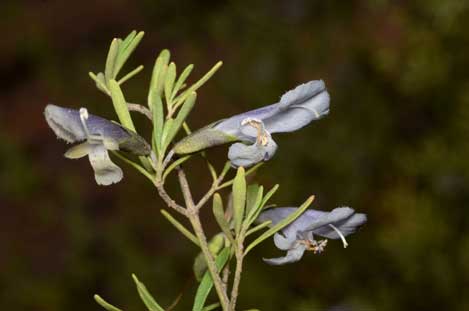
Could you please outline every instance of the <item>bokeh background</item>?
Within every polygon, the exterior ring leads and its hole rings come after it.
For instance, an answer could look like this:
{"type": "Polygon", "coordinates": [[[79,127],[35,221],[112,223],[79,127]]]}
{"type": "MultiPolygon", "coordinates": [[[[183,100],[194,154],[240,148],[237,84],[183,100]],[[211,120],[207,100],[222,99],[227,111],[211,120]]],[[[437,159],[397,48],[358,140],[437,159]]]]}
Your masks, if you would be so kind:
{"type": "MultiPolygon", "coordinates": [[[[192,62],[196,65],[191,82],[221,59],[225,65],[201,91],[189,123],[195,128],[232,114],[275,102],[282,93],[307,80],[324,79],[332,98],[330,115],[298,132],[275,136],[280,147],[273,160],[258,171],[257,178],[268,188],[279,182],[281,187],[274,200],[279,205],[299,205],[309,194],[316,194],[315,208],[326,210],[345,204],[369,215],[368,225],[349,239],[350,245],[345,251],[339,241],[330,244],[320,257],[309,253],[297,264],[280,267],[267,266],[260,257],[280,254],[270,241],[249,255],[241,285],[240,310],[255,307],[265,310],[469,310],[469,223],[467,213],[469,194],[469,3],[465,1],[418,0],[414,1],[315,1],[301,0],[279,1],[124,1],[2,1],[0,7],[0,216],[0,309],[33,311],[80,310],[102,310],[91,298],[96,292],[126,310],[144,310],[129,275],[134,271],[163,305],[168,305],[182,292],[182,300],[175,310],[189,310],[195,287],[190,265],[197,250],[163,219],[158,211],[164,206],[149,183],[126,165],[124,181],[112,187],[98,187],[86,160],[69,161],[62,156],[67,147],[56,138],[43,119],[43,107],[49,102],[72,107],[86,106],[94,113],[115,119],[110,101],[96,89],[87,72],[102,71],[110,39],[143,29],[146,35],[127,66],[145,64],[144,71],[124,86],[127,99],[144,103],[154,59],[161,49],[169,47],[179,70],[192,62]]],[[[199,196],[210,181],[202,162],[194,161],[188,173],[199,196]]],[[[219,168],[225,159],[226,146],[213,151],[212,158],[219,168]]],[[[149,128],[144,118],[136,116],[138,126],[147,138],[149,128]]],[[[208,231],[214,233],[213,220],[206,213],[208,231]]]]}

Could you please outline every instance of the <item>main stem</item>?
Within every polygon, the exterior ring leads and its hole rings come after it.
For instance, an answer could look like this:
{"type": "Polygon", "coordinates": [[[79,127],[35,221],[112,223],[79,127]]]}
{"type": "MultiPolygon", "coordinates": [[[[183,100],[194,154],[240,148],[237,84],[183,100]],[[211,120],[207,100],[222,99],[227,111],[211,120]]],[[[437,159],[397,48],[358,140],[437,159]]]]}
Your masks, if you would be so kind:
{"type": "Polygon", "coordinates": [[[229,299],[222,281],[221,279],[211,252],[209,251],[207,240],[202,227],[198,214],[189,217],[195,233],[199,241],[202,252],[203,253],[207,263],[208,269],[212,278],[218,296],[223,310],[228,311],[230,306],[229,299]]]}
{"type": "Polygon", "coordinates": [[[207,266],[211,276],[223,310],[228,311],[230,306],[230,302],[224,285],[217,268],[212,254],[209,249],[207,240],[201,222],[200,223],[199,211],[194,202],[192,196],[184,171],[180,167],[178,170],[178,175],[179,181],[188,212],[187,215],[194,230],[195,235],[199,241],[200,247],[207,263],[207,266]]]}

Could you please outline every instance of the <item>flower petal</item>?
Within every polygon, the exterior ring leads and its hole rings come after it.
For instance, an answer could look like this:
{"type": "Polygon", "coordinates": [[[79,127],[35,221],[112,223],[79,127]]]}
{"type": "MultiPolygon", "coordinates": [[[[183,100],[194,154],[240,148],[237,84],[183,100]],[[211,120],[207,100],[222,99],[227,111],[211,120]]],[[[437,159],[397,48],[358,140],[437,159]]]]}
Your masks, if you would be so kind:
{"type": "Polygon", "coordinates": [[[92,149],[91,145],[87,142],[85,142],[72,147],[68,149],[64,155],[66,158],[73,159],[78,159],[83,157],[89,154],[92,149]]]}
{"type": "MultiPolygon", "coordinates": [[[[355,232],[357,228],[366,223],[367,219],[366,215],[362,213],[356,213],[345,219],[340,221],[332,224],[345,236],[347,236],[355,232]]],[[[318,228],[313,231],[317,235],[331,239],[339,239],[340,237],[336,231],[329,226],[323,226],[318,228]]]]}
{"type": "Polygon", "coordinates": [[[236,143],[229,147],[228,157],[234,167],[241,167],[239,166],[247,167],[251,166],[259,162],[269,160],[275,153],[277,148],[277,144],[269,137],[265,146],[261,144],[256,143],[248,145],[241,143],[236,143]]]}
{"type": "Polygon", "coordinates": [[[95,174],[95,178],[98,185],[108,185],[119,182],[123,177],[123,173],[120,167],[119,167],[112,162],[110,158],[107,150],[103,144],[93,144],[89,153],[89,160],[93,169],[95,174]]]}
{"type": "Polygon", "coordinates": [[[291,249],[296,240],[296,237],[294,236],[284,236],[280,233],[276,233],[274,236],[274,242],[275,246],[281,250],[286,250],[291,249]]]}
{"type": "MultiPolygon", "coordinates": [[[[151,150],[150,145],[141,137],[137,133],[125,128],[118,124],[97,116],[89,114],[86,123],[90,135],[100,137],[104,140],[116,142],[121,150],[128,151],[138,155],[149,155],[151,150]]],[[[61,107],[49,104],[45,109],[45,117],[47,122],[58,137],[70,143],[82,141],[88,138],[81,122],[79,110],[61,107]]]]}
{"type": "Polygon", "coordinates": [[[329,107],[330,97],[322,80],[316,80],[300,85],[282,96],[279,106],[279,113],[263,120],[267,131],[271,133],[286,132],[290,132],[295,131],[307,125],[312,121],[320,119],[329,113],[329,107]]]}
{"type": "Polygon", "coordinates": [[[299,261],[302,257],[306,249],[306,247],[304,244],[298,243],[296,247],[291,249],[287,252],[286,256],[282,257],[274,258],[266,259],[268,258],[263,258],[263,259],[267,264],[272,265],[283,265],[289,263],[293,263],[299,261]]]}

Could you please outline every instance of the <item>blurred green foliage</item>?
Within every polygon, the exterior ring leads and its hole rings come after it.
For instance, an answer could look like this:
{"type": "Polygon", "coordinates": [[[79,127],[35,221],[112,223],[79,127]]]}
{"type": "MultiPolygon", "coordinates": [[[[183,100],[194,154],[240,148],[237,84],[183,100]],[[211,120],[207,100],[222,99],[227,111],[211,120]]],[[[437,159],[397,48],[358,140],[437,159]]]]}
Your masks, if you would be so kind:
{"type": "MultiPolygon", "coordinates": [[[[163,48],[170,48],[181,67],[193,63],[198,77],[220,58],[226,64],[199,93],[199,103],[189,119],[193,129],[226,116],[276,101],[284,91],[310,79],[324,79],[332,98],[330,116],[303,130],[277,139],[280,148],[274,159],[257,173],[261,183],[269,187],[279,180],[283,181],[275,200],[281,204],[298,204],[311,193],[316,195],[315,207],[328,210],[344,203],[369,214],[368,224],[349,240],[351,246],[344,251],[340,243],[331,243],[320,257],[309,254],[298,264],[281,267],[266,266],[260,258],[277,252],[270,242],[250,253],[241,285],[240,308],[258,307],[262,310],[325,310],[342,307],[346,310],[461,310],[469,309],[469,249],[467,206],[469,191],[469,9],[468,1],[363,1],[266,1],[103,1],[7,1],[0,4],[0,24],[4,30],[0,44],[0,310],[100,310],[91,297],[97,291],[125,310],[143,310],[130,278],[134,271],[166,307],[180,294],[184,294],[176,310],[188,310],[196,283],[192,278],[191,263],[196,250],[173,229],[158,212],[163,205],[147,182],[128,168],[123,182],[110,188],[96,187],[87,161],[71,161],[63,158],[64,147],[47,127],[41,112],[48,102],[75,107],[87,106],[91,112],[115,119],[106,96],[98,92],[86,73],[101,70],[110,39],[140,28],[147,33],[126,70],[143,63],[146,69],[123,88],[134,103],[145,100],[154,57],[163,48]]],[[[200,194],[211,180],[196,163],[188,176],[197,182],[196,189],[200,194]]],[[[227,148],[218,148],[213,162],[222,165],[227,148]]],[[[136,117],[137,126],[147,131],[143,117],[136,117]]]]}

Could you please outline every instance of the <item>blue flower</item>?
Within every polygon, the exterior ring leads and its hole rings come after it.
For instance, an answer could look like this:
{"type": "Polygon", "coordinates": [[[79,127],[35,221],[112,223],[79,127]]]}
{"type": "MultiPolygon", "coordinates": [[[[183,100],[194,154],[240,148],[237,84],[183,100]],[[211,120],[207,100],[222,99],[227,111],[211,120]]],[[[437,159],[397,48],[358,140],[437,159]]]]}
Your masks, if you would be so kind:
{"type": "MultiPolygon", "coordinates": [[[[344,248],[348,246],[345,237],[355,232],[358,227],[364,224],[367,220],[366,214],[356,213],[351,207],[338,207],[329,212],[320,211],[312,209],[307,210],[293,222],[274,235],[274,242],[277,248],[288,251],[285,257],[266,259],[263,260],[271,265],[281,265],[296,262],[300,260],[306,250],[312,251],[316,254],[322,252],[327,244],[327,240],[318,241],[314,239],[314,234],[329,239],[341,239],[343,243],[344,248]]],[[[274,208],[261,213],[256,222],[272,221],[271,226],[276,224],[295,211],[298,208],[287,207],[285,208],[274,208]]]]}
{"type": "Polygon", "coordinates": [[[191,134],[176,144],[173,150],[178,154],[186,154],[196,152],[206,148],[231,142],[241,141],[230,146],[228,157],[234,166],[250,166],[259,162],[268,160],[276,153],[277,145],[272,138],[271,134],[276,133],[297,131],[312,121],[317,120],[328,114],[329,110],[329,95],[322,80],[315,80],[298,86],[284,94],[278,103],[227,118],[214,123],[191,134]]]}
{"type": "Polygon", "coordinates": [[[149,155],[151,151],[151,147],[144,139],[134,132],[106,119],[89,114],[86,108],[82,108],[79,110],[61,107],[49,104],[45,109],[45,117],[48,124],[58,137],[64,140],[68,143],[84,142],[69,149],[65,154],[66,158],[75,159],[88,155],[92,167],[94,171],[97,184],[102,185],[108,185],[119,182],[123,177],[123,173],[121,169],[111,161],[107,150],[121,150],[130,152],[139,155],[149,155]]]}

